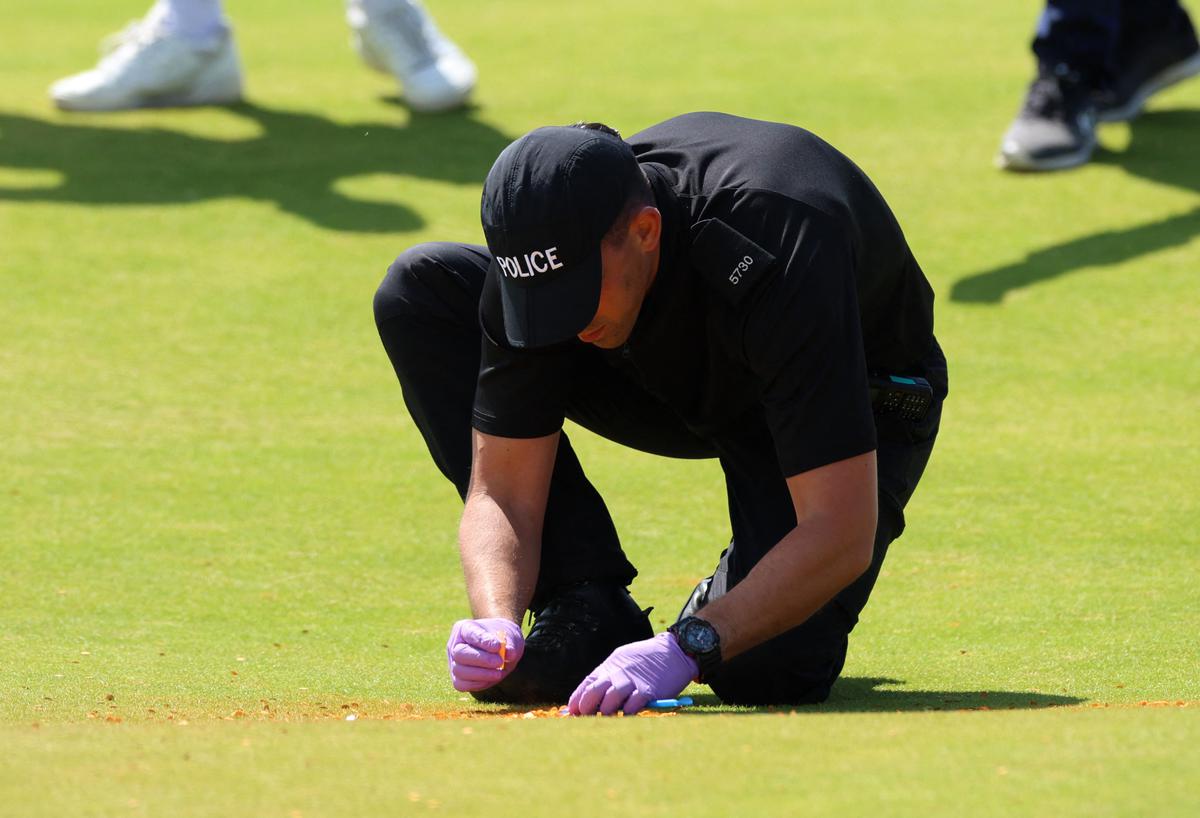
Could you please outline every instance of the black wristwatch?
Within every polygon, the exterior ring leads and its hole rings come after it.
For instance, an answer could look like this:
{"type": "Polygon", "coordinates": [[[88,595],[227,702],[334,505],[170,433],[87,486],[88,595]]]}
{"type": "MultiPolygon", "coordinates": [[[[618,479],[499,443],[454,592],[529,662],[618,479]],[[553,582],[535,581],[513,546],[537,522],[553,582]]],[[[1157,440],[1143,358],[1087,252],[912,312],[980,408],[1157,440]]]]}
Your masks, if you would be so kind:
{"type": "Polygon", "coordinates": [[[699,668],[698,681],[703,682],[721,663],[720,637],[713,625],[707,621],[694,616],[689,616],[671,625],[668,629],[683,652],[695,660],[699,668]]]}

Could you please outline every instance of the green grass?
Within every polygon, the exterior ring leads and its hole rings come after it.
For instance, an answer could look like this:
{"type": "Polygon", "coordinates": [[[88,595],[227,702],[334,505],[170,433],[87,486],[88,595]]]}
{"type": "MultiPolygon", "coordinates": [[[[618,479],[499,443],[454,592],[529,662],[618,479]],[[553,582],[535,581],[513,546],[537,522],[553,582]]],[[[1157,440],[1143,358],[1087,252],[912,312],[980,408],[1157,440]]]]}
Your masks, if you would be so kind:
{"type": "MultiPolygon", "coordinates": [[[[670,0],[603,4],[430,0],[440,22],[480,64],[478,106],[464,113],[422,118],[393,103],[390,80],[365,73],[348,48],[337,2],[231,1],[252,103],[238,108],[75,116],[54,112],[43,91],[54,78],[91,64],[97,39],[143,11],[142,3],[9,0],[0,16],[7,41],[0,57],[0,816],[486,814],[752,815],[1189,814],[1200,743],[1200,540],[1195,523],[1200,475],[1200,298],[1198,292],[1200,82],[1167,92],[1132,126],[1106,126],[1098,161],[1076,172],[1031,178],[997,173],[989,162],[1032,69],[1026,46],[1039,3],[670,0]],[[801,123],[852,155],[885,191],[938,294],[938,332],[951,362],[951,391],[938,448],[853,642],[845,676],[828,704],[791,715],[724,710],[709,698],[696,714],[619,721],[411,720],[408,716],[471,708],[447,685],[442,648],[449,624],[466,612],[454,542],[458,500],[427,459],[374,331],[369,301],[387,263],[406,246],[434,237],[479,240],[478,195],[483,175],[504,143],[538,124],[600,118],[627,132],[696,108],[801,123]]],[[[728,530],[717,466],[634,455],[576,430],[577,449],[609,503],[640,574],[633,591],[663,622],[716,559],[728,530]]]]}
{"type": "Polygon", "coordinates": [[[913,713],[866,715],[682,715],[669,719],[585,720],[569,727],[558,721],[420,722],[287,725],[220,723],[169,728],[121,725],[122,742],[115,746],[109,730],[69,725],[15,733],[7,747],[22,757],[27,789],[44,794],[39,805],[46,815],[431,815],[741,815],[800,816],[814,815],[1088,815],[1103,816],[1177,814],[1194,796],[1194,761],[1177,751],[1195,739],[1196,713],[1115,711],[1090,719],[1075,713],[913,713]],[[64,768],[89,785],[84,797],[61,786],[64,768]]]}

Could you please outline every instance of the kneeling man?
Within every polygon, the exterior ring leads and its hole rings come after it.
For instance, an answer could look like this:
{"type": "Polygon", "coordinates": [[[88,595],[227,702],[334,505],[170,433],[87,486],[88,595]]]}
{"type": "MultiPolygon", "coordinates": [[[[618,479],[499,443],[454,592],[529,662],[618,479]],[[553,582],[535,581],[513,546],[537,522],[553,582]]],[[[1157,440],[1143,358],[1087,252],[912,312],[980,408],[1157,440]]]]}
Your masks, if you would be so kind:
{"type": "MultiPolygon", "coordinates": [[[[454,623],[447,648],[452,684],[486,702],[566,702],[573,714],[636,712],[654,698],[673,697],[694,679],[709,685],[725,702],[754,705],[822,702],[844,665],[848,638],[875,582],[889,545],[904,529],[903,511],[930,456],[947,387],[945,359],[933,335],[933,293],[886,202],[864,173],[836,149],[801,128],[713,113],[679,115],[625,140],[598,123],[537,129],[514,142],[498,157],[483,186],[482,219],[487,247],[440,242],[410,248],[393,263],[374,300],[377,325],[410,411],[437,465],[466,501],[458,541],[473,618],[454,623]],[[732,535],[712,575],[699,583],[671,628],[659,635],[626,590],[634,575],[603,500],[587,478],[562,428],[564,417],[625,446],[670,457],[719,459],[725,476],[732,535]],[[534,616],[528,636],[519,625],[527,608],[534,616]]],[[[661,503],[690,488],[663,487],[661,503]]]]}

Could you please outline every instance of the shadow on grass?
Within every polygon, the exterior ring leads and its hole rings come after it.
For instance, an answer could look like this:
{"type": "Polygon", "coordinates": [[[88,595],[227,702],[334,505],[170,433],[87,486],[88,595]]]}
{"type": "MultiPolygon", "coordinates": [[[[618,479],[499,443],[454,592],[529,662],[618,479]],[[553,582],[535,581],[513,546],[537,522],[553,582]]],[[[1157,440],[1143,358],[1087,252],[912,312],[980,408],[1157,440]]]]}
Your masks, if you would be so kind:
{"type": "Polygon", "coordinates": [[[426,224],[420,211],[406,203],[402,180],[397,180],[395,201],[370,200],[350,197],[335,189],[339,179],[372,174],[390,174],[468,185],[480,185],[497,155],[512,138],[477,119],[472,109],[436,115],[413,114],[404,126],[383,122],[337,123],[317,115],[239,104],[225,109],[258,124],[261,135],[225,141],[157,127],[125,128],[97,124],[92,117],[47,120],[0,112],[0,169],[57,171],[63,178],[58,185],[46,187],[0,187],[0,201],[67,202],[89,205],[176,205],[223,198],[253,199],[275,203],[279,208],[330,230],[357,232],[407,232],[426,224]]]}
{"type": "MultiPolygon", "coordinates": [[[[1087,700],[1075,696],[999,690],[937,691],[894,689],[906,684],[902,680],[880,677],[841,677],[836,683],[828,700],[821,704],[762,707],[758,708],[727,705],[713,693],[692,695],[695,706],[676,711],[690,716],[745,715],[766,713],[879,712],[943,711],[1041,709],[1078,705],[1087,700]]],[[[553,716],[563,705],[542,704],[525,706],[507,705],[485,711],[486,715],[502,717],[553,716]]]]}
{"type": "Polygon", "coordinates": [[[693,697],[697,706],[723,708],[716,711],[683,711],[698,714],[721,712],[786,712],[792,710],[800,712],[863,712],[991,710],[1014,709],[1040,709],[1076,705],[1086,700],[1073,696],[1000,690],[936,691],[897,689],[906,683],[901,680],[878,677],[842,677],[835,684],[828,700],[822,704],[752,709],[728,709],[714,694],[701,694],[693,697]]]}
{"type": "MultiPolygon", "coordinates": [[[[956,282],[950,292],[951,301],[969,303],[999,303],[1010,291],[1055,278],[1082,268],[1112,265],[1165,249],[1185,244],[1200,233],[1200,209],[1199,205],[1187,212],[1120,230],[1104,231],[1031,252],[1022,261],[973,274],[956,282]]],[[[1195,149],[1196,140],[1200,137],[1200,110],[1168,110],[1146,112],[1131,124],[1131,142],[1122,153],[1099,149],[1093,162],[1117,166],[1134,176],[1168,186],[1200,193],[1200,154],[1195,149]]],[[[1146,271],[1146,279],[1152,281],[1153,271],[1146,271]]]]}

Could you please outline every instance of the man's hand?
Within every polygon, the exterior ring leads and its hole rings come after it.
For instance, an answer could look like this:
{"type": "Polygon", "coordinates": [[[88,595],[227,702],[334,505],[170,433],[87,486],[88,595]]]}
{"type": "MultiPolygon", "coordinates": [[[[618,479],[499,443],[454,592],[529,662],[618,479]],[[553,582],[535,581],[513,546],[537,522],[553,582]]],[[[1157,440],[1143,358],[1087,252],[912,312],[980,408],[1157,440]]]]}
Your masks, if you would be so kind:
{"type": "Polygon", "coordinates": [[[523,654],[524,642],[522,631],[518,623],[500,618],[460,620],[454,624],[447,645],[447,653],[452,684],[457,691],[468,692],[482,690],[497,684],[512,671],[523,654]]]}
{"type": "Polygon", "coordinates": [[[698,664],[682,651],[671,634],[663,633],[650,639],[628,644],[618,648],[598,667],[582,681],[569,698],[569,712],[573,715],[590,715],[598,712],[604,715],[613,715],[620,709],[630,716],[645,707],[651,700],[676,697],[698,673],[698,664]]]}

